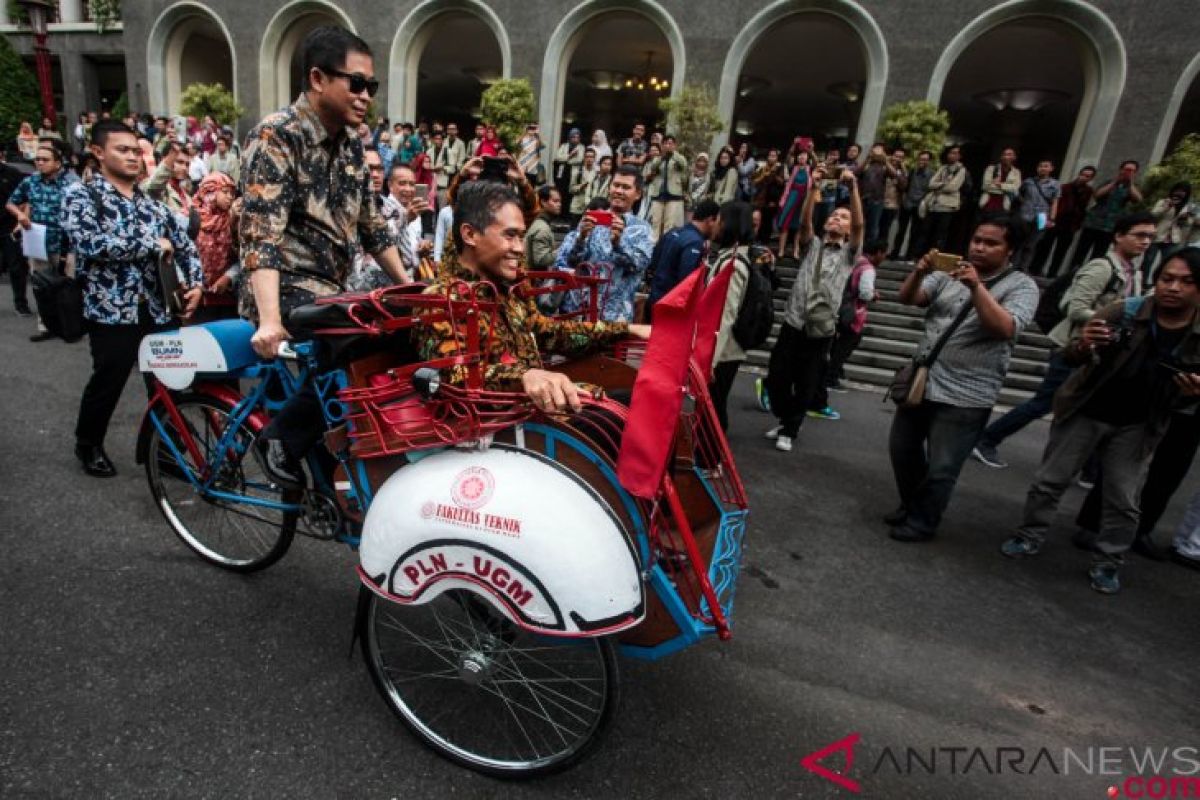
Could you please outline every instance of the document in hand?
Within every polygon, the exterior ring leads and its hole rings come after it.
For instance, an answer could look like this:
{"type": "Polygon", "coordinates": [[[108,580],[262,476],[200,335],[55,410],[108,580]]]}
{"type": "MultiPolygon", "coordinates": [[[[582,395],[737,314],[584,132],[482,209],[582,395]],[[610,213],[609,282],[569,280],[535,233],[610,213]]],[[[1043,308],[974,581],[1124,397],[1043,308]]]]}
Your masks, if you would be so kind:
{"type": "Polygon", "coordinates": [[[28,259],[34,259],[44,261],[48,260],[46,245],[46,226],[36,223],[31,223],[30,228],[21,231],[22,241],[22,253],[28,259]]]}

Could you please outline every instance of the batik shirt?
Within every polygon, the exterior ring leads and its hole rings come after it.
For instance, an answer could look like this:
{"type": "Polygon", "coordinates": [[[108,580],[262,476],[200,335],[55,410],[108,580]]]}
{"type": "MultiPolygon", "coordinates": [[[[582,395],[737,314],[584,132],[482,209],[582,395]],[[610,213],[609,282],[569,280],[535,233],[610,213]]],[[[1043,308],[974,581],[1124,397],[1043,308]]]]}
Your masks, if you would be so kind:
{"type": "Polygon", "coordinates": [[[24,178],[10,196],[8,202],[18,206],[25,204],[29,204],[29,215],[32,222],[46,226],[46,237],[45,241],[47,254],[58,254],[67,252],[67,244],[64,240],[61,219],[63,195],[66,188],[72,184],[78,182],[78,177],[68,170],[62,170],[53,178],[48,180],[38,172],[24,178]]]}
{"type": "Polygon", "coordinates": [[[156,324],[168,324],[172,318],[162,302],[157,266],[161,239],[169,239],[173,245],[175,265],[185,274],[189,286],[202,285],[203,273],[198,253],[176,215],[135,187],[132,197],[126,198],[104,176],[97,176],[87,185],[76,182],[66,189],[63,199],[63,227],[77,257],[76,270],[84,284],[84,315],[88,320],[109,325],[137,325],[139,303],[145,302],[156,324]]]}
{"type": "MultiPolygon", "coordinates": [[[[341,131],[331,137],[303,93],[292,106],[265,118],[250,134],[242,165],[244,206],[239,229],[243,266],[248,274],[258,269],[274,269],[280,272],[280,304],[283,312],[321,297],[340,292],[359,249],[376,256],[393,244],[373,196],[360,137],[349,128],[341,131]]],[[[256,318],[250,282],[243,280],[242,309],[244,316],[256,318]]]]}
{"type": "MultiPolygon", "coordinates": [[[[582,356],[601,349],[626,335],[629,326],[623,323],[568,321],[552,319],[539,313],[532,297],[521,297],[518,292],[502,290],[496,298],[500,304],[496,317],[496,329],[486,356],[483,374],[484,388],[499,391],[522,391],[522,377],[528,370],[542,368],[541,353],[551,353],[571,358],[582,356]]],[[[448,322],[442,321],[424,325],[416,330],[417,350],[423,361],[459,355],[465,347],[466,335],[448,322]]],[[[425,293],[446,295],[457,281],[477,285],[479,277],[459,264],[452,248],[440,267],[438,280],[427,288],[425,293]]],[[[466,366],[456,366],[442,371],[444,378],[452,383],[461,385],[467,380],[466,366]]],[[[487,343],[491,326],[491,314],[481,313],[479,317],[480,341],[487,343]]],[[[476,291],[486,295],[486,287],[477,287],[476,291]]]]}
{"type": "MultiPolygon", "coordinates": [[[[600,288],[600,319],[607,321],[631,321],[633,317],[635,295],[650,261],[654,246],[651,227],[646,221],[633,214],[624,214],[626,225],[617,248],[612,247],[610,228],[603,226],[595,227],[585,241],[581,242],[578,229],[571,231],[564,240],[554,266],[556,270],[574,273],[581,264],[590,263],[596,270],[590,274],[610,274],[610,282],[600,288]]],[[[565,295],[561,309],[564,314],[578,311],[586,305],[586,290],[575,290],[565,295]]]]}

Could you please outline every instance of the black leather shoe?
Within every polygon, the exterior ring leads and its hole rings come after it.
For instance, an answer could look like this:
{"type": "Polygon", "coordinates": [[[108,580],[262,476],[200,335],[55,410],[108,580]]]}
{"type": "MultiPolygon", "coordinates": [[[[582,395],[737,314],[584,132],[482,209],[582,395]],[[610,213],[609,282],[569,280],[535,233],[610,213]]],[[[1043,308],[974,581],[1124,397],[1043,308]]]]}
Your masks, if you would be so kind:
{"type": "Polygon", "coordinates": [[[287,489],[300,490],[304,488],[305,480],[302,467],[291,455],[280,440],[261,437],[255,441],[255,450],[259,461],[268,477],[281,487],[287,489]]]}
{"type": "Polygon", "coordinates": [[[894,510],[886,514],[882,518],[883,522],[889,526],[897,526],[901,525],[907,520],[908,512],[905,506],[902,505],[894,510]]]}
{"type": "Polygon", "coordinates": [[[30,342],[40,342],[56,338],[55,334],[51,333],[48,331],[42,331],[28,337],[30,342]]]}
{"type": "Polygon", "coordinates": [[[934,533],[919,531],[905,524],[893,527],[889,532],[889,537],[897,541],[914,543],[927,541],[934,538],[934,533]]]}
{"type": "Polygon", "coordinates": [[[75,449],[75,455],[80,461],[85,472],[89,475],[96,477],[113,477],[117,475],[117,470],[101,446],[78,444],[75,449]]]}

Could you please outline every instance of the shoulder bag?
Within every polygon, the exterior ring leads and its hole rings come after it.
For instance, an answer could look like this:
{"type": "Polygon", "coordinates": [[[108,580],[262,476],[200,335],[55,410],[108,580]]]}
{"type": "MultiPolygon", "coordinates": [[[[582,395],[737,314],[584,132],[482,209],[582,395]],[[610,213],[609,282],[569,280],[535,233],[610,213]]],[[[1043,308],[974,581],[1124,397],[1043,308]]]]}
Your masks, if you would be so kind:
{"type": "MultiPolygon", "coordinates": [[[[929,371],[951,336],[970,314],[974,307],[973,303],[969,298],[951,324],[941,335],[927,354],[923,356],[914,356],[909,363],[897,370],[884,398],[891,399],[898,407],[911,409],[920,406],[924,399],[929,371]]],[[[983,285],[989,290],[1012,271],[1010,268],[983,285]]]]}

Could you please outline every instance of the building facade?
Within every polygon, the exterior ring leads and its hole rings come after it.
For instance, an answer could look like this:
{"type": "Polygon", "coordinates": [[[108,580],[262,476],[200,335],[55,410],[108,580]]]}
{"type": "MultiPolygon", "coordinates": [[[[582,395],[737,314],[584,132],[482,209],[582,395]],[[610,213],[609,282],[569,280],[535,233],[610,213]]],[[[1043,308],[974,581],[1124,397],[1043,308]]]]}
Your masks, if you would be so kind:
{"type": "Polygon", "coordinates": [[[1089,162],[1110,170],[1121,158],[1155,161],[1185,133],[1200,129],[1200,65],[1196,34],[1196,0],[720,0],[339,0],[125,0],[122,31],[105,36],[64,32],[50,37],[61,61],[65,95],[77,97],[74,36],[96,51],[99,39],[121,43],[131,106],[158,114],[172,111],[184,86],[196,80],[228,84],[247,111],[240,128],[292,100],[301,86],[297,50],[305,34],[317,25],[335,23],[353,29],[371,45],[382,88],[376,102],[379,112],[395,121],[423,118],[471,122],[485,84],[498,77],[527,77],[535,88],[540,122],[552,146],[572,127],[605,128],[614,144],[637,118],[654,121],[658,98],[677,93],[687,82],[711,85],[730,129],[722,138],[778,147],[803,134],[826,144],[870,143],[885,107],[904,100],[929,99],[949,110],[953,137],[984,161],[1007,145],[1018,147],[1024,163],[1050,156],[1067,171],[1089,162]]]}

